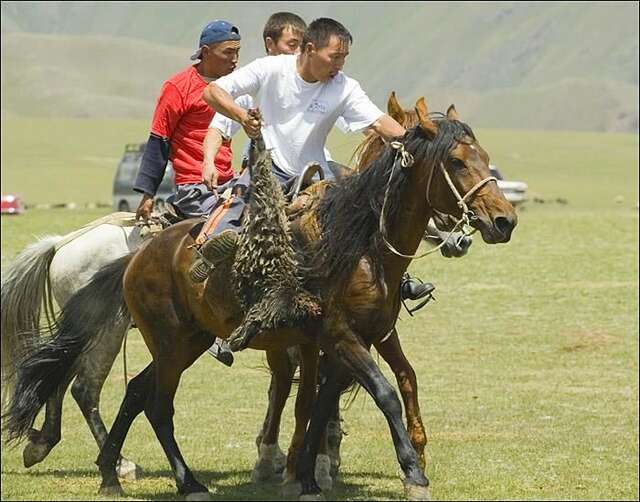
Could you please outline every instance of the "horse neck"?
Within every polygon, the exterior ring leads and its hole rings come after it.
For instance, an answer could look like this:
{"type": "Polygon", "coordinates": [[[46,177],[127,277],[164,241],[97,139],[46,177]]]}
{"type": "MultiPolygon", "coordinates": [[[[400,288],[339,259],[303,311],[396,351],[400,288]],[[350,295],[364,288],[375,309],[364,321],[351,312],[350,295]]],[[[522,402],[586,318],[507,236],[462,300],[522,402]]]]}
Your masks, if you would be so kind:
{"type": "MultiPolygon", "coordinates": [[[[415,254],[425,233],[432,212],[426,201],[426,186],[425,177],[421,175],[424,171],[417,166],[413,166],[409,180],[400,196],[401,202],[394,219],[388,222],[386,239],[396,250],[405,255],[411,255],[415,254]]],[[[384,273],[384,278],[388,288],[393,289],[400,284],[402,276],[406,271],[412,259],[399,256],[387,248],[385,256],[382,261],[384,273]]]]}

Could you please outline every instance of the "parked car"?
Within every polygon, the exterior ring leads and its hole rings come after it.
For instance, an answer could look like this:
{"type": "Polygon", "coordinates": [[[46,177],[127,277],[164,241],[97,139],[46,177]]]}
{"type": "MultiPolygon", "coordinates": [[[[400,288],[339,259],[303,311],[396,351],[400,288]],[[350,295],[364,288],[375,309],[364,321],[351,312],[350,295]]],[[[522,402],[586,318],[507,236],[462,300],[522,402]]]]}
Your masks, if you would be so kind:
{"type": "MultiPolygon", "coordinates": [[[[146,143],[127,144],[121,160],[116,171],[113,184],[113,206],[114,210],[127,212],[134,211],[138,206],[141,199],[141,195],[133,190],[133,186],[140,166],[146,143]]],[[[156,210],[161,211],[168,196],[174,193],[174,172],[171,163],[169,161],[162,181],[155,196],[154,205],[156,210]]]]}
{"type": "Polygon", "coordinates": [[[508,201],[515,205],[525,202],[527,199],[527,194],[526,194],[528,187],[527,183],[520,181],[506,181],[495,165],[490,165],[491,175],[498,179],[497,185],[502,191],[508,201]]]}
{"type": "Polygon", "coordinates": [[[1,214],[16,214],[14,215],[22,214],[25,210],[24,205],[19,197],[15,195],[11,194],[1,195],[1,214]]]}

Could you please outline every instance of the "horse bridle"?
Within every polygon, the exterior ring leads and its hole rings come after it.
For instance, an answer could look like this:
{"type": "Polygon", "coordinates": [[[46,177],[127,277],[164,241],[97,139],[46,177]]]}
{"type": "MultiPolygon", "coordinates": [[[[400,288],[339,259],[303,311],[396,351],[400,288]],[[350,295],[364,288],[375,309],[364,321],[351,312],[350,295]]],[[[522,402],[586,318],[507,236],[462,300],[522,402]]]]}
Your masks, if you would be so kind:
{"type": "MultiPolygon", "coordinates": [[[[467,199],[475,193],[488,182],[493,181],[497,182],[497,178],[493,176],[489,176],[477,183],[462,197],[454,184],[442,161],[438,165],[447,183],[457,200],[457,205],[462,209],[462,215],[444,240],[438,246],[419,255],[407,255],[400,252],[392,245],[388,241],[386,237],[386,231],[384,223],[384,213],[391,180],[395,171],[395,168],[398,163],[404,168],[411,167],[414,163],[414,158],[405,148],[404,143],[398,141],[389,142],[391,147],[396,150],[396,157],[393,163],[385,194],[379,222],[379,228],[383,241],[390,251],[401,257],[413,259],[419,259],[432,253],[440,249],[448,240],[453,233],[462,225],[464,235],[470,235],[476,231],[475,229],[468,233],[464,231],[464,225],[470,226],[472,221],[477,218],[474,212],[467,206],[467,199]]],[[[447,214],[440,211],[433,206],[430,201],[430,189],[436,166],[432,166],[427,183],[427,186],[425,194],[427,203],[432,210],[440,214],[447,214]]]]}
{"type": "MultiPolygon", "coordinates": [[[[449,174],[445,168],[442,160],[438,165],[438,166],[451,190],[458,201],[457,204],[462,210],[462,219],[466,225],[470,225],[471,222],[478,218],[473,211],[467,205],[466,200],[488,182],[493,181],[497,182],[497,178],[493,176],[488,176],[476,184],[462,197],[453,183],[449,174]]],[[[446,214],[436,208],[430,203],[430,189],[435,169],[432,168],[429,175],[426,192],[426,199],[429,206],[436,212],[440,214],[446,214]]]]}

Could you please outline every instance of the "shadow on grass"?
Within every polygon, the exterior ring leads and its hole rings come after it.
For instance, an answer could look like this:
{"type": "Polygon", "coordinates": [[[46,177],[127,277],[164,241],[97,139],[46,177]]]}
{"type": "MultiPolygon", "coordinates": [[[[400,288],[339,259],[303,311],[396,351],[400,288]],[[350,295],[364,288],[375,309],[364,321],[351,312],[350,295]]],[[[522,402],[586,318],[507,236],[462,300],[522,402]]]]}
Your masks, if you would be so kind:
{"type": "MultiPolygon", "coordinates": [[[[250,481],[251,470],[243,469],[219,472],[209,471],[194,471],[194,477],[211,491],[213,500],[283,500],[279,478],[260,484],[256,484],[250,481]],[[244,481],[230,485],[221,483],[230,478],[236,479],[240,478],[244,481]]],[[[377,499],[393,500],[404,496],[401,482],[397,475],[365,472],[351,472],[340,475],[332,490],[324,493],[327,500],[377,499]],[[393,489],[389,489],[371,486],[372,481],[396,481],[393,489]]],[[[136,482],[156,479],[166,481],[166,485],[175,486],[173,473],[169,470],[154,470],[145,472],[139,481],[123,481],[122,485],[125,492],[125,497],[148,500],[184,500],[183,496],[177,494],[176,490],[135,491],[136,482]]],[[[74,478],[96,478],[96,494],[99,486],[99,473],[93,469],[71,469],[65,470],[57,469],[45,471],[28,471],[6,470],[4,474],[15,474],[37,478],[49,476],[68,479],[72,483],[74,478]]]]}

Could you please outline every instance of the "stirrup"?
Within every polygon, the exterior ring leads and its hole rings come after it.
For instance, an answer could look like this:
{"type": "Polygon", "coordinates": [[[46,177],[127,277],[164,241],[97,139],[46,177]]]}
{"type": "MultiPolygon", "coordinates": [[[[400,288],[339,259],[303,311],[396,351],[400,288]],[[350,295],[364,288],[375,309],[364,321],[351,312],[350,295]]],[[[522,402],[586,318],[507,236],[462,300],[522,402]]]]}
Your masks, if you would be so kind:
{"type": "Polygon", "coordinates": [[[205,262],[202,258],[197,258],[193,265],[191,267],[189,273],[190,277],[193,282],[198,283],[204,282],[207,278],[209,274],[213,269],[213,267],[205,262]]]}
{"type": "Polygon", "coordinates": [[[191,247],[196,255],[192,264],[189,270],[190,279],[195,283],[201,283],[205,281],[210,273],[215,269],[214,265],[207,260],[203,255],[201,250],[201,246],[193,245],[191,247]]]}

